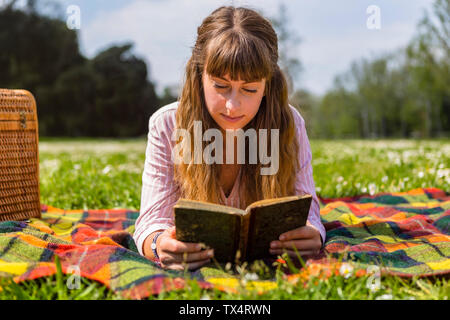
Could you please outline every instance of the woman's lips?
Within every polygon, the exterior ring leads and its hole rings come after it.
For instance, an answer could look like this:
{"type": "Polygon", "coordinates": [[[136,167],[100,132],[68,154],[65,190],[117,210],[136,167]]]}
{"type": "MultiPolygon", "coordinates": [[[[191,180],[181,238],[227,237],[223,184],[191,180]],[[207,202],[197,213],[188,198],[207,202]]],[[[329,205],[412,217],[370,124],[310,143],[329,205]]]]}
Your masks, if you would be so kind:
{"type": "Polygon", "coordinates": [[[233,117],[229,117],[223,114],[221,114],[224,119],[230,122],[236,122],[243,118],[245,116],[233,117]]]}

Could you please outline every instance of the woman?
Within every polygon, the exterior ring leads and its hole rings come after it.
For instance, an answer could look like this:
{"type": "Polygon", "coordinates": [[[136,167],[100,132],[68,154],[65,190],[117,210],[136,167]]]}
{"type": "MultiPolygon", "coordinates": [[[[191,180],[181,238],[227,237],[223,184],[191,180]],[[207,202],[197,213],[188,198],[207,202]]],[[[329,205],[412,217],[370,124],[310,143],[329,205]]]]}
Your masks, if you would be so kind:
{"type": "MultiPolygon", "coordinates": [[[[285,233],[271,243],[270,253],[277,256],[286,250],[291,257],[296,257],[295,249],[302,255],[312,255],[320,250],[325,239],[325,230],[320,220],[319,205],[315,192],[312,174],[310,147],[303,119],[297,110],[289,105],[286,80],[278,65],[278,51],[277,36],[270,22],[252,9],[229,7],[220,7],[206,18],[198,29],[198,36],[186,69],[185,81],[179,101],[161,108],[151,116],[150,121],[142,190],[140,215],[136,222],[134,237],[140,253],[151,259],[157,259],[163,268],[179,270],[198,268],[208,263],[214,254],[212,250],[202,250],[201,244],[180,242],[175,239],[173,206],[180,197],[223,204],[243,208],[256,200],[309,193],[313,198],[306,226],[285,233]],[[218,129],[224,133],[224,156],[227,148],[236,148],[236,138],[227,139],[226,130],[269,129],[279,129],[279,141],[271,141],[269,136],[268,145],[279,143],[278,168],[275,174],[261,175],[262,163],[250,163],[248,152],[244,163],[235,160],[209,164],[196,162],[194,152],[189,153],[191,158],[174,164],[172,152],[177,142],[172,140],[174,130],[182,128],[194,136],[194,121],[201,121],[202,133],[209,129],[218,129]]],[[[194,151],[194,140],[184,146],[194,151]]],[[[249,150],[247,138],[245,150],[249,150]]],[[[202,151],[206,144],[202,141],[202,151]]]]}

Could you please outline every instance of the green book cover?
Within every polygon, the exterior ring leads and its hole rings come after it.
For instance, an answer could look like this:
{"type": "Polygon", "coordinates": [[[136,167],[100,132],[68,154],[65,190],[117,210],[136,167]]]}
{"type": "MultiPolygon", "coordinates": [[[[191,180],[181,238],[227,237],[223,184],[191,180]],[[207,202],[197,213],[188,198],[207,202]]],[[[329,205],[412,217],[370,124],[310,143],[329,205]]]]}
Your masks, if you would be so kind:
{"type": "Polygon", "coordinates": [[[271,241],[278,239],[279,235],[285,232],[305,225],[306,223],[312,199],[311,195],[308,194],[255,201],[244,210],[238,208],[200,201],[183,199],[179,199],[174,208],[176,235],[177,240],[185,242],[202,243],[209,247],[214,249],[216,261],[221,262],[250,261],[270,257],[269,250],[271,241]]]}

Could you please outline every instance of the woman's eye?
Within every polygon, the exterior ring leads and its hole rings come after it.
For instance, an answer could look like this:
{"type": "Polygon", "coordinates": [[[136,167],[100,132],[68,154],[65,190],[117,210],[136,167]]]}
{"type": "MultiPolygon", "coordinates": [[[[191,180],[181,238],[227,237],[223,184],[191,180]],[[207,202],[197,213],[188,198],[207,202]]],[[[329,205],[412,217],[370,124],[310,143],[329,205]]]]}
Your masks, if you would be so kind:
{"type": "Polygon", "coordinates": [[[213,86],[220,89],[224,89],[228,87],[227,86],[223,86],[216,84],[213,85],[213,86]]]}
{"type": "MultiPolygon", "coordinates": [[[[220,85],[216,83],[215,83],[212,85],[216,88],[221,89],[225,89],[229,87],[227,86],[220,85]]],[[[258,91],[256,90],[255,90],[243,88],[243,90],[249,93],[255,93],[258,91]]]]}

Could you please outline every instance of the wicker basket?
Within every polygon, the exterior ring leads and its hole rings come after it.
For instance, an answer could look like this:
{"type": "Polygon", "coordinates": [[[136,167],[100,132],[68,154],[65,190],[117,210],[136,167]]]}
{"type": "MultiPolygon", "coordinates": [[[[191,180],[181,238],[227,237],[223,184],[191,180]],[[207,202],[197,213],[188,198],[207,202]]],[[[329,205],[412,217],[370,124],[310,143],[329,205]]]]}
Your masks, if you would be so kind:
{"type": "Polygon", "coordinates": [[[38,125],[36,105],[35,99],[31,93],[25,90],[18,90],[0,89],[0,221],[11,220],[24,220],[34,217],[41,217],[40,199],[39,178],[38,133],[38,125]]]}

